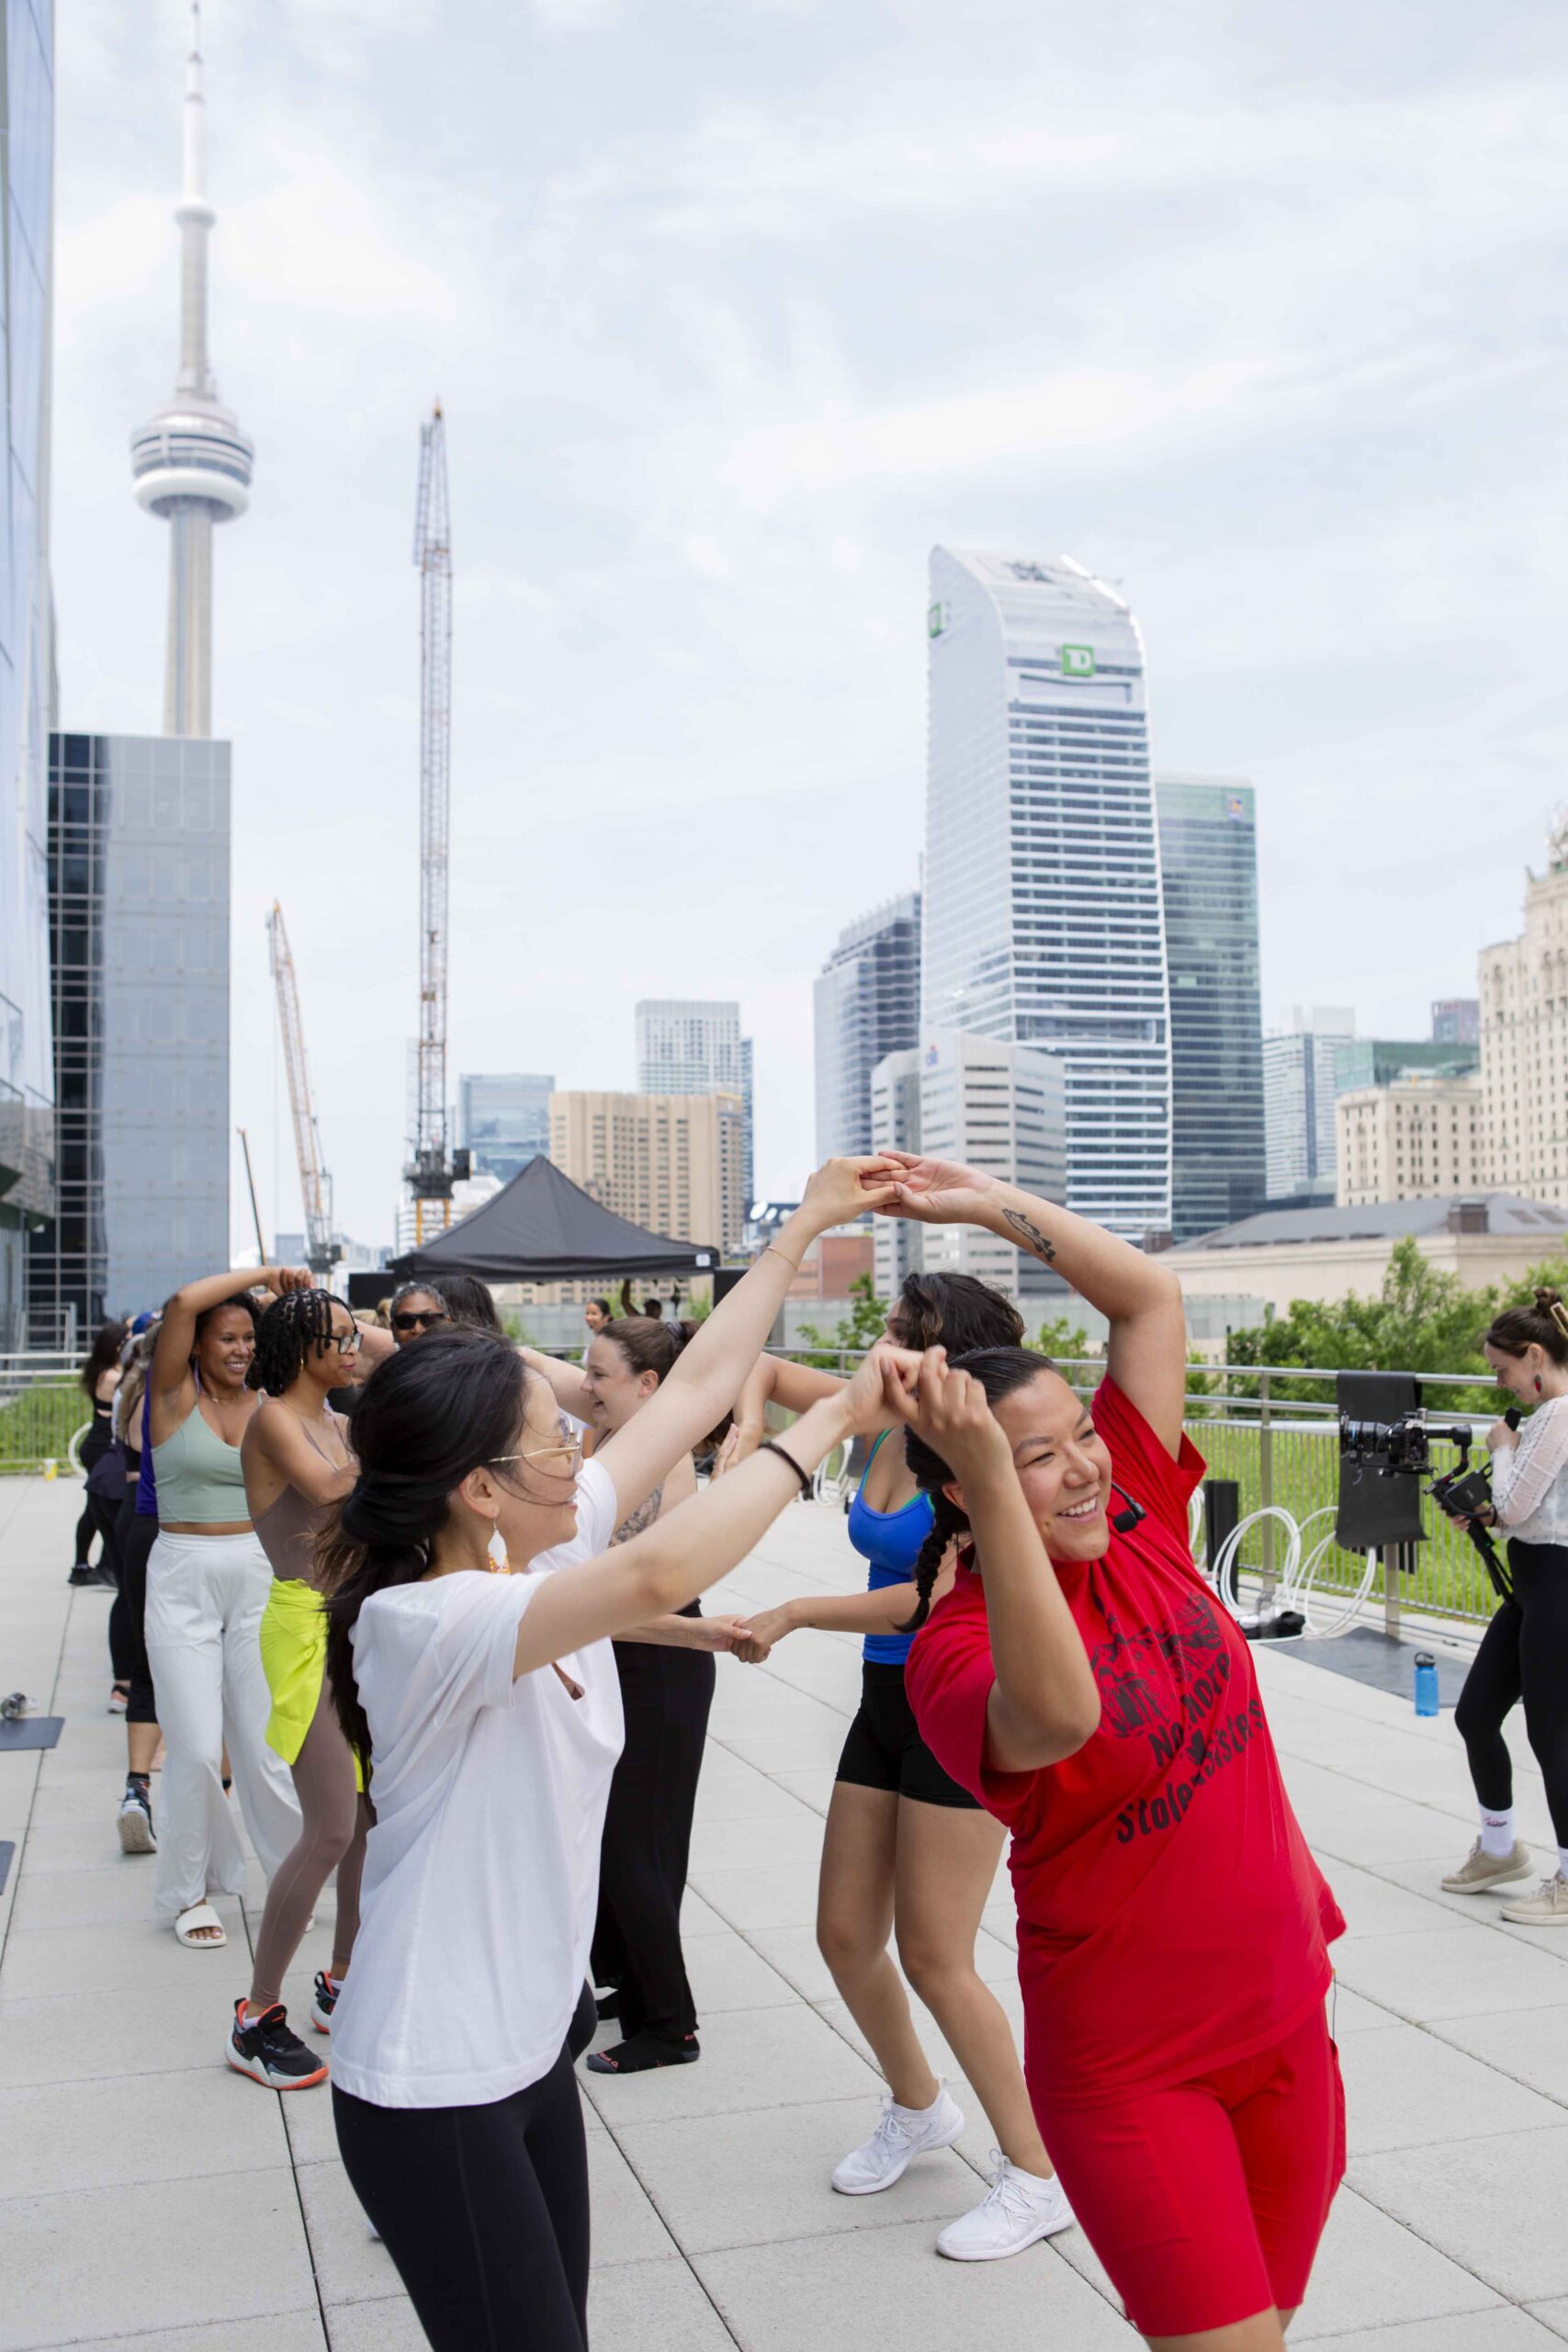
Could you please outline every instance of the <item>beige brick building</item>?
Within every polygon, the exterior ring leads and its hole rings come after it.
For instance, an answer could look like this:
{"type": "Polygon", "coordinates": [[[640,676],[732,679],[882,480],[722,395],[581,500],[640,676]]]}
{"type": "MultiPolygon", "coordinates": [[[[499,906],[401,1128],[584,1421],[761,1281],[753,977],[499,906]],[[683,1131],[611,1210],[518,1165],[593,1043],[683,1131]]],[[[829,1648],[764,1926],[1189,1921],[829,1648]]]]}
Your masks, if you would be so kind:
{"type": "Polygon", "coordinates": [[[1350,1090],[1337,1098],[1335,1107],[1337,1136],[1337,1202],[1342,1207],[1465,1194],[1485,1188],[1487,1169],[1480,1077],[1472,1073],[1454,1078],[1414,1073],[1383,1085],[1350,1090]]]}
{"type": "Polygon", "coordinates": [[[558,1091],[550,1097],[550,1158],[558,1169],[605,1206],[652,1232],[733,1251],[739,1246],[744,1220],[745,1132],[741,1095],[725,1091],[706,1095],[558,1091]]]}
{"type": "Polygon", "coordinates": [[[1546,873],[1529,876],[1523,935],[1485,948],[1480,957],[1481,1033],[1485,1131],[1491,1184],[1568,1205],[1568,818],[1566,814],[1553,826],[1546,873]]]}

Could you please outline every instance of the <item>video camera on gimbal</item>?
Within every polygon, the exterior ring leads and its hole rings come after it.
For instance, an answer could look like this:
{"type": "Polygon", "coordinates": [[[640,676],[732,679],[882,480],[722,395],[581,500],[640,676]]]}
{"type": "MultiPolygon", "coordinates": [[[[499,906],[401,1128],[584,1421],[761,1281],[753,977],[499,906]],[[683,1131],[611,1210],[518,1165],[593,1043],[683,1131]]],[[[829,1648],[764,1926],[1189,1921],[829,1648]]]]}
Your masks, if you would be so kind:
{"type": "Polygon", "coordinates": [[[1492,1502],[1489,1467],[1470,1468],[1475,1436],[1469,1423],[1433,1424],[1423,1408],[1420,1381],[1409,1375],[1341,1372],[1336,1375],[1340,1448],[1337,1541],[1349,1550],[1410,1545],[1427,1540],[1421,1516],[1422,1482],[1433,1469],[1433,1444],[1454,1447],[1460,1458],[1454,1467],[1429,1479],[1424,1489],[1449,1518],[1463,1521],[1500,1597],[1508,1597],[1506,1569],[1488,1531],[1475,1517],[1492,1502]]]}

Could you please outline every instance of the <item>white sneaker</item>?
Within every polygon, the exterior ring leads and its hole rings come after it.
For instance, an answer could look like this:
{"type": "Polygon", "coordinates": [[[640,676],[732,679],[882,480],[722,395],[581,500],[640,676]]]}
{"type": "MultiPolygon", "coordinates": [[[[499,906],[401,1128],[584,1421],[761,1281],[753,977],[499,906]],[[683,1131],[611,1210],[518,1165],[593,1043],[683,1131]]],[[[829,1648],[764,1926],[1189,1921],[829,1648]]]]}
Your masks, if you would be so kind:
{"type": "Polygon", "coordinates": [[[1546,1926],[1568,1926],[1568,1879],[1560,1871],[1542,1880],[1535,1895],[1509,1902],[1501,1906],[1500,1917],[1510,1923],[1546,1926]]]}
{"type": "Polygon", "coordinates": [[[1074,2225],[1075,2217],[1058,2178],[1032,2176],[1012,2165],[999,2150],[992,2149],[993,2171],[990,2188],[981,2202],[942,2231],[935,2243],[938,2253],[954,2260],[979,2261],[1004,2258],[1074,2225]]]}
{"type": "Polygon", "coordinates": [[[928,2109],[919,2110],[900,2107],[889,2097],[885,2099],[881,2120],[872,2138],[844,2158],[832,2173],[831,2185],[838,2192],[854,2195],[876,2193],[897,2183],[917,2154],[952,2146],[965,2127],[963,2112],[944,2088],[928,2109]]]}

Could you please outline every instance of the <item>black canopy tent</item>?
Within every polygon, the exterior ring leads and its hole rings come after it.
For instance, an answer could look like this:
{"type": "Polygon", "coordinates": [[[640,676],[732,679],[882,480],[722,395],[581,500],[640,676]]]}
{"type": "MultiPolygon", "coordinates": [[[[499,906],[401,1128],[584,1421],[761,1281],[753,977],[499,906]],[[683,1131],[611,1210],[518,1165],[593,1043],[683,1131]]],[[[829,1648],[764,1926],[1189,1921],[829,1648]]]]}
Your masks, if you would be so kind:
{"type": "Polygon", "coordinates": [[[611,1278],[707,1270],[718,1265],[719,1250],[650,1234],[604,1207],[561,1173],[546,1157],[531,1159],[498,1194],[426,1244],[393,1260],[390,1272],[399,1278],[463,1273],[492,1283],[611,1278]]]}

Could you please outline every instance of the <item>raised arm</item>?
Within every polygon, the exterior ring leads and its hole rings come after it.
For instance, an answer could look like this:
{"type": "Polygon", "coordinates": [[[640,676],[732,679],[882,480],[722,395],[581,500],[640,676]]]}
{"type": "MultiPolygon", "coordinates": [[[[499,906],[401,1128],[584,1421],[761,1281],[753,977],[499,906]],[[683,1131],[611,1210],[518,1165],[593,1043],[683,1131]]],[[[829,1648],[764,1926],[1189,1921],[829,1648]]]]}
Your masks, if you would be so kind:
{"type": "Polygon", "coordinates": [[[1005,1773],[1029,1772],[1060,1762],[1084,1746],[1100,1723],[1100,1699],[1088,1657],[1024,1495],[1005,1434],[992,1414],[984,1391],[971,1375],[947,1367],[943,1350],[929,1351],[917,1378],[892,1363],[884,1365],[885,1391],[890,1402],[951,1468],[982,1569],[995,1681],[987,1703],[984,1761],[987,1769],[1005,1773]]]}
{"type": "Polygon", "coordinates": [[[582,1367],[543,1353],[524,1344],[517,1350],[527,1367],[546,1381],[562,1409],[579,1420],[587,1421],[592,1418],[582,1367]]]}
{"type": "Polygon", "coordinates": [[[891,1214],[933,1223],[966,1223],[985,1227],[1049,1266],[1106,1317],[1110,1327],[1109,1374],[1174,1458],[1182,1440],[1187,1337],[1180,1285],[1169,1266],[1061,1205],[968,1167],[889,1152],[907,1170],[891,1214]]]}
{"type": "MultiPolygon", "coordinates": [[[[803,1597],[787,1600],[768,1611],[747,1612],[748,1637],[736,1642],[735,1654],[747,1663],[763,1663],[771,1648],[791,1633],[805,1629],[870,1635],[896,1634],[913,1616],[920,1598],[918,1587],[912,1582],[855,1593],[803,1597]]],[[[952,1553],[940,1569],[929,1598],[932,1606],[950,1590],[956,1574],[956,1552],[952,1553]]]]}
{"type": "Polygon", "coordinates": [[[725,1300],[709,1315],[650,1399],[596,1451],[593,1460],[609,1471],[616,1489],[616,1520],[622,1520],[647,1497],[677,1460],[691,1450],[729,1410],[768,1334],[807,1248],[823,1232],[858,1217],[866,1208],[890,1204],[895,1195],[887,1160],[876,1158],[829,1160],[811,1177],[801,1205],[725,1300]]]}
{"type": "MultiPolygon", "coordinates": [[[[678,1611],[736,1566],[800,1488],[793,1469],[773,1452],[762,1452],[739,1466],[714,1489],[680,1506],[645,1532],[594,1560],[545,1579],[521,1623],[515,1654],[515,1674],[528,1673],[587,1645],[678,1611]]],[[[787,1452],[807,1476],[836,1445],[881,1410],[881,1364],[871,1357],[840,1397],[816,1405],[788,1432],[787,1452]]],[[[711,1319],[716,1320],[754,1278],[749,1275],[711,1319]]],[[[651,1417],[657,1397],[636,1416],[627,1431],[651,1417]]]]}
{"type": "Polygon", "coordinates": [[[195,1393],[189,1361],[195,1346],[197,1320],[201,1314],[254,1288],[266,1288],[278,1295],[310,1283],[310,1275],[299,1270],[265,1266],[231,1270],[198,1279],[182,1286],[165,1304],[149,1375],[155,1414],[160,1405],[187,1409],[195,1393]]]}
{"type": "Polygon", "coordinates": [[[254,1474],[263,1464],[270,1475],[267,1484],[275,1487],[286,1485],[295,1487],[313,1508],[337,1501],[354,1487],[356,1472],[353,1464],[334,1468],[311,1443],[293,1411],[273,1399],[266,1399],[250,1419],[242,1444],[242,1461],[253,1510],[276,1499],[276,1492],[262,1495],[254,1474]]]}

